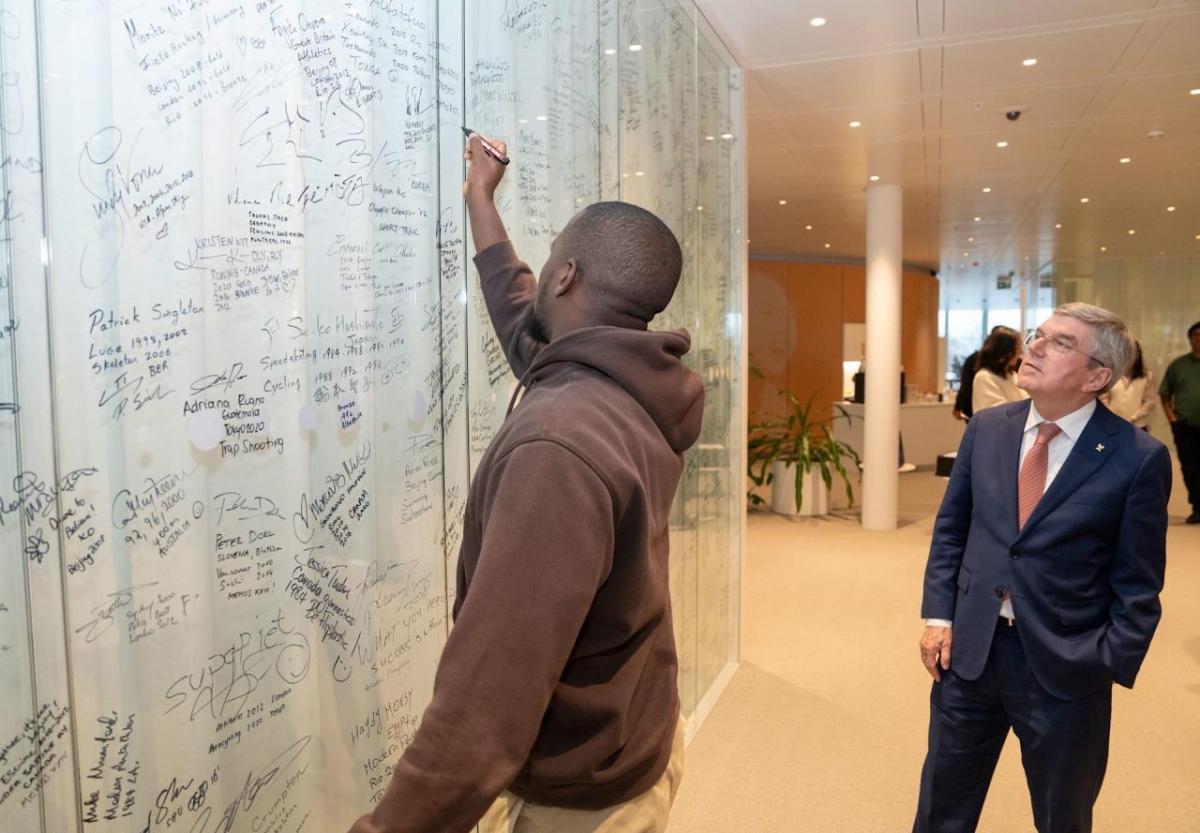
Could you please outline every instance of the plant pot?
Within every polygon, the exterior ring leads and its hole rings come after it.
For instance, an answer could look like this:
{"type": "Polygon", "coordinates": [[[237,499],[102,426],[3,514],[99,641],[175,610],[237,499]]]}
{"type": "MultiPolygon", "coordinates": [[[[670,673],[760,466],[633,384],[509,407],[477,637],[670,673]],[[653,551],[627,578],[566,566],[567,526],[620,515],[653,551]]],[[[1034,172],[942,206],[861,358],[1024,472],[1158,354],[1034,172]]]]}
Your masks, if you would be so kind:
{"type": "Polygon", "coordinates": [[[829,513],[829,493],[817,467],[813,467],[805,474],[801,507],[795,507],[795,478],[797,469],[794,465],[777,460],[772,466],[772,482],[771,507],[774,512],[787,515],[822,516],[829,513]]]}

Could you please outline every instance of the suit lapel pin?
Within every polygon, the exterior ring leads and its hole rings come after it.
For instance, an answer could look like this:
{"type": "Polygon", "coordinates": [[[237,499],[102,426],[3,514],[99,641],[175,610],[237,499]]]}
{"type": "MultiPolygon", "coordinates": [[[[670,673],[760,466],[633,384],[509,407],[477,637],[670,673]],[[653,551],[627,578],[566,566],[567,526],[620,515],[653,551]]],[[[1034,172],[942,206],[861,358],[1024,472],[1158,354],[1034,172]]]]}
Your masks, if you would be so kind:
{"type": "Polygon", "coordinates": [[[1098,452],[1103,452],[1105,448],[1104,444],[1100,443],[1094,448],[1098,452]]]}

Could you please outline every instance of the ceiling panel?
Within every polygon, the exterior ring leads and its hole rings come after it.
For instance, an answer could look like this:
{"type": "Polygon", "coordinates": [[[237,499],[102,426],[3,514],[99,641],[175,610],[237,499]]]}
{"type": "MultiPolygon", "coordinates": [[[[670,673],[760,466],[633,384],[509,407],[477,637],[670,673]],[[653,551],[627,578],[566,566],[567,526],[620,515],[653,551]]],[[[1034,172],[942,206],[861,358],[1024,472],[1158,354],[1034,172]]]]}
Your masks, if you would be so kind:
{"type": "Polygon", "coordinates": [[[789,137],[786,130],[781,130],[778,126],[782,124],[780,117],[772,114],[747,117],[747,134],[752,150],[763,148],[775,148],[789,143],[789,137]]]}
{"type": "Polygon", "coordinates": [[[980,2],[976,0],[946,0],[945,10],[946,34],[960,35],[1069,22],[1108,15],[1149,10],[1155,7],[1157,0],[1007,0],[1003,2],[980,2]]]}
{"type": "Polygon", "coordinates": [[[866,144],[872,141],[889,141],[899,137],[923,133],[924,125],[921,100],[917,99],[882,102],[855,107],[805,111],[797,113],[781,113],[780,118],[786,130],[787,141],[796,144],[831,143],[866,144]],[[858,122],[860,127],[850,127],[851,122],[858,122]]]}
{"type": "Polygon", "coordinates": [[[943,28],[940,0],[849,0],[821,9],[814,0],[709,0],[706,9],[748,65],[747,89],[751,250],[817,256],[862,257],[865,231],[865,189],[870,173],[904,186],[904,257],[911,261],[921,253],[958,274],[963,250],[982,273],[1030,269],[1055,257],[1103,257],[1134,252],[1144,256],[1200,254],[1200,105],[1200,55],[1200,1],[1189,0],[946,0],[943,28]],[[807,18],[820,13],[830,21],[822,31],[808,26],[807,18]],[[916,8],[925,16],[923,34],[916,33],[916,8]],[[1016,106],[1023,114],[1014,124],[1004,114],[1016,106]],[[1166,131],[1158,141],[1146,137],[1152,127],[1166,131]]]}
{"type": "Polygon", "coordinates": [[[952,133],[1036,128],[1076,121],[1082,117],[1103,85],[1099,82],[1063,86],[1024,88],[1008,88],[972,94],[948,96],[942,102],[942,131],[952,133]],[[1010,121],[1005,114],[1012,110],[1019,110],[1021,114],[1017,122],[1010,121]]]}
{"type": "Polygon", "coordinates": [[[948,93],[1060,83],[1103,76],[1111,72],[1141,25],[1136,23],[1034,36],[969,43],[947,47],[944,54],[943,88],[948,93]],[[1037,65],[1030,67],[1022,65],[1025,59],[1037,59],[1037,65]]]}
{"type": "Polygon", "coordinates": [[[859,106],[920,97],[921,90],[918,51],[879,54],[814,63],[799,64],[755,70],[753,75],[777,111],[789,112],[859,106]]]}
{"type": "Polygon", "coordinates": [[[747,113],[752,114],[758,114],[775,112],[776,108],[767,95],[765,91],[752,72],[745,74],[745,89],[747,113]]]}
{"type": "Polygon", "coordinates": [[[1070,125],[1022,131],[998,131],[992,134],[961,134],[943,136],[941,158],[943,172],[972,171],[979,176],[1008,175],[1023,176],[1039,174],[1061,149],[1073,130],[1070,125]],[[1007,141],[1007,146],[1001,149],[997,146],[999,141],[1007,141]]]}
{"type": "Polygon", "coordinates": [[[1177,72],[1181,69],[1200,67],[1200,12],[1187,15],[1180,15],[1171,21],[1138,66],[1138,72],[1177,72]]]}
{"type": "Polygon", "coordinates": [[[879,2],[875,0],[807,0],[801,3],[790,0],[699,0],[699,4],[708,16],[719,20],[723,29],[735,43],[752,45],[752,51],[742,53],[750,66],[793,61],[799,56],[846,51],[915,40],[918,35],[915,2],[879,2]],[[826,19],[825,25],[813,28],[808,21],[820,15],[826,19]]]}
{"type": "MultiPolygon", "coordinates": [[[[1105,119],[1137,116],[1152,119],[1168,118],[1184,114],[1200,115],[1200,95],[1192,96],[1189,90],[1200,89],[1200,71],[1164,76],[1131,78],[1125,81],[1102,115],[1105,119]]],[[[1157,125],[1146,123],[1146,129],[1157,125]]],[[[1195,48],[1200,53],[1200,41],[1195,48]]]]}

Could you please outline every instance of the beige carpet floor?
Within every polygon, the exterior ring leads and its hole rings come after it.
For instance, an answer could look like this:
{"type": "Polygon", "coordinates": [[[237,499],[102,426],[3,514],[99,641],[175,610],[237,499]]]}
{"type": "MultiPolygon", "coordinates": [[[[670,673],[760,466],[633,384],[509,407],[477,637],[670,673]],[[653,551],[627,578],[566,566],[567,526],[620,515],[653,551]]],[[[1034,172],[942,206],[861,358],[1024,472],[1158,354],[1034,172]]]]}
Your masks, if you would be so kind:
{"type": "MultiPolygon", "coordinates": [[[[911,829],[928,720],[929,679],[918,659],[920,591],[933,519],[945,482],[920,472],[901,476],[901,528],[891,533],[865,533],[853,515],[796,520],[758,512],[750,514],[744,575],[741,666],[687,750],[686,774],[674,808],[669,833],[812,831],[835,833],[902,833],[911,829]]],[[[1186,507],[1177,473],[1170,531],[1164,616],[1135,690],[1116,688],[1110,764],[1096,814],[1095,833],[1200,833],[1200,527],[1181,524],[1186,507]]],[[[983,833],[1034,831],[1017,743],[1010,736],[992,785],[979,830],[983,833]]]]}

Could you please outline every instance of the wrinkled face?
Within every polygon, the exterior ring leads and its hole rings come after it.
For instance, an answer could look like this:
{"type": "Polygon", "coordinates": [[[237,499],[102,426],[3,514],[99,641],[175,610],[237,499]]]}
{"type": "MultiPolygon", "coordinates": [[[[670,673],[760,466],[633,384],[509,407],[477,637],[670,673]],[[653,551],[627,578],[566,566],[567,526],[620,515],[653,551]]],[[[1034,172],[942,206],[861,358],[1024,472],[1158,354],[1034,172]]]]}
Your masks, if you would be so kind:
{"type": "Polygon", "coordinates": [[[1038,328],[1042,336],[1027,346],[1018,376],[1018,385],[1036,398],[1039,394],[1058,398],[1079,396],[1088,393],[1098,393],[1108,381],[1109,373],[1088,357],[1093,351],[1092,327],[1076,319],[1058,315],[1054,315],[1038,328]]]}

